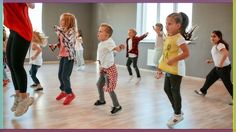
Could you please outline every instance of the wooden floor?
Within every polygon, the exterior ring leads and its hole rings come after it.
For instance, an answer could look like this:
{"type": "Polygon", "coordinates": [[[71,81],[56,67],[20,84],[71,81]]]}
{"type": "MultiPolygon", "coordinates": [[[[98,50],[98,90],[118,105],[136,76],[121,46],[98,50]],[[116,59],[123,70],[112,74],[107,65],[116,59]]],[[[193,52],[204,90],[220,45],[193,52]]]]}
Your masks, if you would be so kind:
{"type": "MultiPolygon", "coordinates": [[[[173,110],[163,89],[163,84],[164,78],[158,80],[154,79],[154,73],[153,72],[141,70],[142,79],[139,85],[135,85],[135,79],[129,82],[127,70],[123,67],[119,67],[119,76],[116,91],[119,101],[123,108],[123,110],[118,114],[112,117],[110,114],[112,103],[108,94],[106,92],[106,97],[107,105],[95,107],[93,104],[98,98],[96,83],[98,76],[97,67],[95,63],[91,62],[86,64],[84,71],[77,71],[75,67],[71,77],[72,87],[77,98],[68,106],[63,106],[61,101],[56,101],[55,98],[59,91],[59,82],[57,76],[58,68],[58,64],[45,64],[39,69],[38,76],[44,89],[44,92],[34,92],[32,88],[28,89],[29,93],[35,98],[35,102],[29,109],[27,113],[20,117],[14,117],[14,113],[9,110],[13,103],[13,98],[9,97],[15,92],[11,82],[8,87],[4,88],[4,128],[37,128],[50,129],[48,128],[84,129],[88,128],[95,129],[101,128],[106,129],[110,128],[115,129],[168,129],[166,125],[167,121],[173,114],[173,110]]],[[[231,101],[231,97],[228,94],[221,81],[219,81],[213,85],[206,97],[201,97],[195,94],[194,90],[200,88],[205,80],[187,77],[183,78],[181,91],[184,116],[184,120],[175,126],[176,129],[232,129],[232,107],[227,104],[231,101]]],[[[29,78],[28,85],[33,84],[29,76],[29,78]]],[[[26,70],[29,71],[29,66],[26,65],[26,70]]]]}

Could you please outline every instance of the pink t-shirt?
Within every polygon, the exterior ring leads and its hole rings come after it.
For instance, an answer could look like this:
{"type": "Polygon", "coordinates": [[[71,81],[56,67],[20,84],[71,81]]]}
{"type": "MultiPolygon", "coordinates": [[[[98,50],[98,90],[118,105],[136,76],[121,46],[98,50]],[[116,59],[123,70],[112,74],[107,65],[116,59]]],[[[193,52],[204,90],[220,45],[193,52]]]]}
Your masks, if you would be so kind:
{"type": "Polygon", "coordinates": [[[59,56],[62,57],[68,57],[69,55],[69,54],[63,42],[61,36],[60,39],[60,45],[59,56]]]}

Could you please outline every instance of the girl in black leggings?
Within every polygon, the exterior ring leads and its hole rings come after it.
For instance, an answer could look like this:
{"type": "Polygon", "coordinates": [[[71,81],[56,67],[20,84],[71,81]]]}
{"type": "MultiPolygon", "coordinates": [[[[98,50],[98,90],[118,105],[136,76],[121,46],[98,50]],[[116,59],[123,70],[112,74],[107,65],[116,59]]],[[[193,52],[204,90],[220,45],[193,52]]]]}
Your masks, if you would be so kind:
{"type": "MultiPolygon", "coordinates": [[[[228,57],[228,51],[229,47],[227,43],[222,39],[222,33],[219,31],[213,31],[211,35],[211,41],[214,45],[212,48],[211,52],[213,60],[208,60],[207,63],[212,63],[214,62],[215,67],[209,72],[206,78],[206,80],[204,84],[200,90],[195,90],[195,93],[199,95],[205,96],[207,93],[207,91],[213,83],[217,81],[220,78],[223,82],[227,90],[232,97],[233,99],[233,85],[230,78],[231,66],[231,64],[228,57]]],[[[232,103],[228,103],[231,105],[232,105],[232,103]]]]}

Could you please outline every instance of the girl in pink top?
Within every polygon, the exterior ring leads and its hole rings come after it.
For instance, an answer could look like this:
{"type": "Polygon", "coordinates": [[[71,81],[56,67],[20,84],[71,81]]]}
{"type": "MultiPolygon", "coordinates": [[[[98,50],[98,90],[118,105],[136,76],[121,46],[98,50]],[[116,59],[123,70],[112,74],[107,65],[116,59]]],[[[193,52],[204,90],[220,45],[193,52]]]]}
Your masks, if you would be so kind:
{"type": "Polygon", "coordinates": [[[64,98],[65,98],[63,104],[66,105],[70,104],[71,102],[75,97],[74,93],[72,91],[71,87],[70,78],[72,71],[76,54],[75,49],[76,38],[77,28],[77,21],[74,15],[70,13],[63,13],[60,17],[60,27],[56,26],[55,27],[56,32],[58,37],[59,43],[57,44],[51,44],[50,47],[53,51],[57,46],[59,48],[59,52],[60,60],[58,76],[60,83],[60,88],[61,92],[60,93],[56,98],[56,100],[60,100],[64,98]]]}

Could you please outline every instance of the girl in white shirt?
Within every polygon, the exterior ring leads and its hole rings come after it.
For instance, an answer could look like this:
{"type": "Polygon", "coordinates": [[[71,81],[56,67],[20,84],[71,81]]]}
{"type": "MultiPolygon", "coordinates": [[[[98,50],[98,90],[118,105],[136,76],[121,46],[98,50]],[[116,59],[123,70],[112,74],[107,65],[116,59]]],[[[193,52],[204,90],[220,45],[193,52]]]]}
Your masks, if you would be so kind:
{"type": "Polygon", "coordinates": [[[29,64],[31,64],[31,68],[29,72],[34,83],[30,86],[37,89],[34,90],[37,91],[43,90],[43,87],[41,85],[39,80],[38,79],[36,75],[38,70],[42,65],[43,61],[42,56],[42,50],[41,46],[45,44],[47,41],[45,37],[41,34],[38,32],[34,31],[33,34],[33,36],[31,44],[30,53],[29,64]]]}
{"type": "Polygon", "coordinates": [[[83,31],[79,30],[76,38],[76,46],[75,44],[76,54],[77,68],[77,70],[82,70],[83,69],[85,64],[83,54],[83,49],[84,51],[83,46],[82,32],[83,31]]]}
{"type": "MultiPolygon", "coordinates": [[[[207,94],[207,91],[213,83],[217,81],[220,78],[223,82],[225,86],[229,93],[232,97],[233,99],[233,86],[230,77],[231,68],[231,64],[228,56],[229,52],[228,53],[229,47],[229,45],[222,39],[222,35],[221,31],[213,31],[211,34],[211,42],[214,44],[211,50],[211,52],[213,60],[207,60],[207,63],[210,64],[210,63],[214,63],[215,67],[209,72],[206,78],[206,80],[204,84],[200,90],[195,90],[195,93],[204,96],[207,94]]],[[[231,105],[232,105],[232,103],[228,103],[231,105]]]]}

